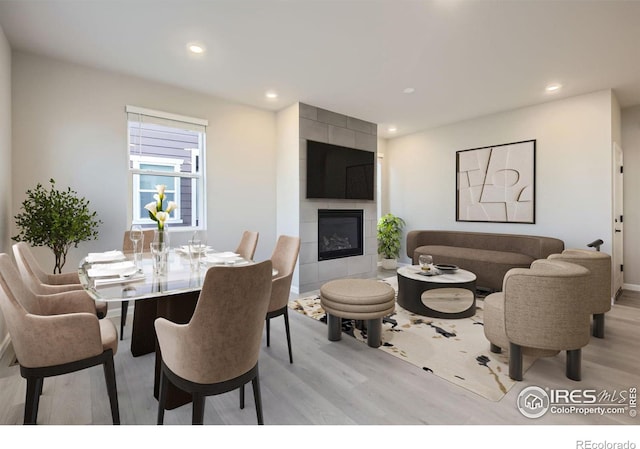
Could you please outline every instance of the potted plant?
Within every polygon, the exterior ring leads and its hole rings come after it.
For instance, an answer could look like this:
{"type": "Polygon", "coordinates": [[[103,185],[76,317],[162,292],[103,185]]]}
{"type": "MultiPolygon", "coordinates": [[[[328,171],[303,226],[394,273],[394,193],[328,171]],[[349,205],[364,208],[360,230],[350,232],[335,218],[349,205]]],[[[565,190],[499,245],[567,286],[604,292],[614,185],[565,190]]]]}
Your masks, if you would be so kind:
{"type": "Polygon", "coordinates": [[[397,266],[397,260],[400,254],[402,230],[405,225],[404,219],[389,213],[380,218],[377,224],[378,253],[382,255],[382,267],[385,269],[395,269],[397,266]]]}
{"type": "Polygon", "coordinates": [[[55,256],[55,262],[54,273],[61,273],[66,260],[67,253],[71,246],[77,247],[79,242],[97,239],[98,233],[97,228],[102,222],[96,218],[96,212],[90,211],[88,207],[89,201],[84,198],[79,198],[71,188],[61,191],[55,189],[55,181],[50,178],[51,190],[47,190],[39,182],[35,189],[26,191],[27,198],[22,204],[22,212],[14,217],[19,234],[11,238],[16,241],[25,241],[34,246],[47,246],[52,250],[55,256]]]}

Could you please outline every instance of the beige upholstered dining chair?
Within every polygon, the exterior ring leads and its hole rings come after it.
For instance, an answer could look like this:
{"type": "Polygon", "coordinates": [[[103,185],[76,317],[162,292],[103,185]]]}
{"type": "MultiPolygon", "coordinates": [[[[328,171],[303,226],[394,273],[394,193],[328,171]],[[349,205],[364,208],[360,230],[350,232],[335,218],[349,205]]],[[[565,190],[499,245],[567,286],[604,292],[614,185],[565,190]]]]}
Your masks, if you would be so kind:
{"type": "Polygon", "coordinates": [[[258,423],[263,424],[262,408],[258,372],[258,361],[261,339],[271,291],[272,264],[269,260],[259,263],[235,267],[217,266],[208,268],[193,316],[187,324],[177,324],[162,318],[155,319],[155,327],[161,355],[161,369],[158,416],[158,424],[163,424],[168,382],[193,396],[192,424],[203,424],[204,402],[206,396],[221,394],[239,388],[252,381],[258,423]]]}
{"type": "Polygon", "coordinates": [[[238,246],[235,252],[247,260],[253,260],[254,256],[257,246],[259,235],[258,231],[244,231],[238,246]]]}
{"type": "MultiPolygon", "coordinates": [[[[121,303],[121,311],[120,334],[120,340],[123,339],[129,305],[129,301],[122,300],[121,303]]],[[[143,230],[143,235],[142,239],[139,243],[143,247],[143,252],[148,250],[149,244],[154,240],[154,229],[143,230]]],[[[124,254],[133,253],[133,243],[130,238],[130,231],[128,230],[124,232],[122,250],[124,254]]]]}
{"type": "Polygon", "coordinates": [[[20,368],[21,376],[27,380],[24,419],[24,424],[36,424],[40,397],[42,393],[44,378],[74,372],[99,364],[103,365],[114,425],[120,423],[113,357],[117,350],[118,343],[116,328],[110,320],[98,320],[92,300],[81,291],[72,291],[43,296],[35,294],[24,284],[18,272],[7,254],[0,254],[0,308],[5,319],[20,368]]]}
{"type": "Polygon", "coordinates": [[[277,271],[277,275],[273,278],[270,302],[266,318],[266,330],[267,346],[270,346],[270,319],[280,316],[284,316],[285,327],[290,363],[293,363],[292,355],[290,329],[288,315],[288,305],[292,280],[299,253],[300,245],[300,238],[291,236],[280,235],[271,257],[273,266],[277,271]]]}
{"type": "MultiPolygon", "coordinates": [[[[77,290],[84,291],[77,272],[72,272],[57,274],[48,274],[41,269],[28,244],[24,242],[19,242],[13,245],[13,251],[17,266],[24,282],[35,294],[45,295],[66,292],[77,290]]],[[[102,301],[95,301],[95,312],[100,319],[106,316],[108,309],[107,303],[102,301]]],[[[88,294],[84,294],[89,298],[88,294]]]]}
{"type": "Polygon", "coordinates": [[[559,254],[551,254],[548,259],[568,262],[576,264],[587,268],[590,272],[588,283],[588,295],[585,299],[585,305],[593,315],[592,336],[599,338],[604,338],[605,328],[605,313],[611,309],[612,298],[611,283],[612,285],[611,256],[603,252],[578,249],[568,249],[559,254]]]}
{"type": "Polygon", "coordinates": [[[590,311],[585,307],[584,300],[587,294],[589,270],[581,266],[565,262],[545,259],[541,259],[533,262],[530,268],[515,268],[508,271],[503,281],[503,291],[486,296],[484,303],[484,334],[491,344],[491,352],[500,352],[502,348],[509,349],[509,375],[512,379],[520,381],[523,377],[523,354],[539,357],[552,356],[566,350],[566,376],[573,380],[581,380],[581,348],[589,343],[590,333],[590,311]]]}

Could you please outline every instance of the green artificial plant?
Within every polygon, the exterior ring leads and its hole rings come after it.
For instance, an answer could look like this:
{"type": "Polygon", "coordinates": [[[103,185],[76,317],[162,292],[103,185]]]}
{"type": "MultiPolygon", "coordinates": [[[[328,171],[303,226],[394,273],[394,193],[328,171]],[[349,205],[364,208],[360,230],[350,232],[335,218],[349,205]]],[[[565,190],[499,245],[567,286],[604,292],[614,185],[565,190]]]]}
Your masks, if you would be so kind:
{"type": "Polygon", "coordinates": [[[380,218],[377,224],[378,253],[382,255],[386,259],[397,259],[400,253],[402,229],[406,225],[403,219],[392,214],[388,213],[380,218]]]}
{"type": "Polygon", "coordinates": [[[26,191],[27,198],[22,204],[22,212],[14,217],[19,233],[11,239],[27,242],[34,246],[47,246],[52,250],[55,256],[55,262],[54,273],[61,273],[66,260],[67,253],[71,246],[77,247],[79,242],[97,239],[98,233],[97,228],[102,222],[96,218],[96,212],[90,211],[88,207],[89,201],[84,198],[79,198],[76,192],[69,187],[65,190],[56,190],[54,180],[50,179],[51,189],[47,190],[39,182],[35,189],[26,191]]]}

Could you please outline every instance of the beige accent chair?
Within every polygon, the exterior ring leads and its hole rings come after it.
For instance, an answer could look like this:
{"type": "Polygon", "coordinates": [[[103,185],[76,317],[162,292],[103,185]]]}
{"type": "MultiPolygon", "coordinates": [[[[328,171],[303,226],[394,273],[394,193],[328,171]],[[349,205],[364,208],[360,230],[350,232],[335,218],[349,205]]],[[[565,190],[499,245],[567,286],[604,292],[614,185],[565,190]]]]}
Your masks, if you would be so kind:
{"type": "Polygon", "coordinates": [[[520,382],[523,377],[522,359],[524,354],[536,357],[553,356],[560,351],[566,351],[566,376],[573,380],[581,380],[581,348],[588,344],[590,336],[590,311],[585,308],[584,299],[587,294],[589,270],[581,266],[565,262],[545,259],[533,261],[530,268],[515,268],[508,271],[503,282],[503,291],[486,296],[484,303],[484,334],[491,344],[491,351],[499,353],[503,347],[509,349],[509,377],[520,382]]]}
{"type": "MultiPolygon", "coordinates": [[[[77,272],[72,272],[57,274],[49,274],[43,271],[33,254],[29,245],[25,242],[19,242],[13,245],[13,251],[17,266],[24,282],[34,293],[41,295],[45,295],[79,290],[84,292],[77,272]]],[[[106,316],[108,309],[107,302],[91,300],[95,305],[95,312],[99,319],[106,316]]],[[[84,293],[89,298],[88,294],[84,293]]]]}
{"type": "Polygon", "coordinates": [[[27,287],[7,254],[0,254],[0,309],[5,319],[20,368],[21,376],[27,380],[24,419],[24,424],[36,424],[40,397],[42,393],[44,378],[74,372],[97,365],[103,365],[114,425],[120,423],[116,383],[113,358],[117,350],[118,343],[116,328],[110,320],[98,320],[92,299],[81,291],[72,291],[43,296],[35,294],[27,287]]]}
{"type": "MultiPolygon", "coordinates": [[[[126,324],[126,320],[128,312],[129,305],[129,301],[121,301],[121,312],[120,335],[120,340],[122,340],[124,335],[124,328],[126,324]]],[[[155,229],[147,229],[143,231],[143,237],[140,243],[143,249],[142,252],[148,251],[144,245],[147,244],[147,247],[153,241],[155,229]]],[[[133,243],[130,238],[130,232],[128,229],[124,234],[122,249],[123,253],[128,254],[133,252],[133,243]]]]}
{"type": "Polygon", "coordinates": [[[299,254],[300,244],[300,238],[291,236],[281,235],[279,237],[271,257],[273,268],[277,270],[277,274],[272,281],[272,286],[270,302],[266,318],[266,344],[270,347],[270,319],[280,316],[284,316],[287,343],[290,363],[293,363],[291,344],[290,329],[288,315],[288,305],[293,275],[299,254]]]}
{"type": "Polygon", "coordinates": [[[603,252],[578,249],[568,249],[559,254],[552,254],[547,259],[563,261],[576,264],[587,268],[590,272],[588,295],[585,299],[585,305],[593,315],[592,335],[597,338],[604,338],[605,328],[605,313],[611,309],[611,293],[612,275],[611,256],[603,252]]]}
{"type": "Polygon", "coordinates": [[[258,423],[263,424],[262,408],[259,384],[258,367],[261,339],[271,291],[272,263],[268,260],[260,263],[236,267],[216,266],[208,269],[193,316],[187,324],[177,324],[162,318],[155,319],[155,327],[161,355],[161,366],[158,415],[158,425],[163,423],[169,382],[192,396],[193,401],[192,424],[203,424],[205,397],[224,393],[238,388],[252,381],[258,423]]]}
{"type": "Polygon", "coordinates": [[[257,246],[259,235],[259,233],[255,231],[244,231],[239,244],[235,252],[247,260],[253,260],[254,256],[257,246]]]}

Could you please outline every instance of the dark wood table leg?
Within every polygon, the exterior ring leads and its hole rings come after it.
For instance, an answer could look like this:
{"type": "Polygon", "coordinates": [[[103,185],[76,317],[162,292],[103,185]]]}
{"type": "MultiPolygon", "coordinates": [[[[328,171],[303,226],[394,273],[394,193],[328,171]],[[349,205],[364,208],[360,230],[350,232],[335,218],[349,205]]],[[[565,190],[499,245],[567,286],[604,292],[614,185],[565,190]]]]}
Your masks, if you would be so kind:
{"type": "MultiPolygon", "coordinates": [[[[199,292],[187,293],[162,297],[157,299],[156,316],[165,318],[173,322],[180,324],[185,324],[189,322],[195,309],[198,300],[199,292]]],[[[167,390],[165,409],[170,410],[191,402],[192,396],[170,383],[167,390]]],[[[154,396],[157,400],[159,396],[161,361],[161,350],[155,338],[155,353],[154,396]]]]}
{"type": "Polygon", "coordinates": [[[136,357],[154,352],[156,339],[155,335],[154,322],[157,316],[157,299],[152,299],[138,300],[134,301],[134,312],[132,333],[131,342],[131,354],[136,357]]]}

